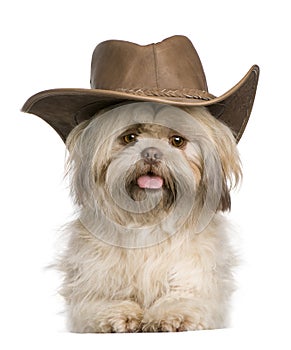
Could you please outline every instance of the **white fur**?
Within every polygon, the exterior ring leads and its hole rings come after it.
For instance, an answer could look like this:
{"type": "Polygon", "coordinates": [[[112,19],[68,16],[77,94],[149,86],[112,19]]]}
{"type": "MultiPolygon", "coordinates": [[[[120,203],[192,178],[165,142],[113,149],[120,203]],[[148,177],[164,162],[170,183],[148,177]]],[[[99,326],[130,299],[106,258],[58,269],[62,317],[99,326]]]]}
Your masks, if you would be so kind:
{"type": "Polygon", "coordinates": [[[170,239],[152,247],[137,249],[129,249],[111,246],[104,243],[93,236],[77,221],[69,225],[68,229],[71,236],[67,253],[63,258],[62,269],[67,273],[62,292],[68,301],[69,330],[77,332],[115,332],[138,331],[141,325],[143,330],[152,331],[162,330],[167,331],[205,329],[221,328],[226,326],[228,321],[227,317],[229,298],[233,289],[232,269],[235,262],[234,256],[228,242],[226,223],[223,217],[217,216],[203,233],[193,236],[189,234],[179,232],[170,239]]]}

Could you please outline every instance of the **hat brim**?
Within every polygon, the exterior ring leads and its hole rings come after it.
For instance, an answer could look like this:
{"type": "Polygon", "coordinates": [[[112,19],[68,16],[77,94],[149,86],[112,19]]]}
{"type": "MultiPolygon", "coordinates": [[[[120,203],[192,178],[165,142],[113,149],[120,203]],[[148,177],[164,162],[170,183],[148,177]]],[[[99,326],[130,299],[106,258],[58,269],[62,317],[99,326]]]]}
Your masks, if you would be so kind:
{"type": "Polygon", "coordinates": [[[38,93],[30,97],[22,107],[22,111],[37,115],[51,125],[65,142],[68,135],[74,127],[84,120],[92,118],[97,112],[109,106],[128,101],[149,101],[163,103],[179,107],[188,106],[206,106],[214,116],[229,127],[233,132],[238,143],[244,131],[248,121],[252,108],[256,92],[259,74],[259,67],[255,64],[248,72],[235,86],[219,97],[214,97],[208,100],[189,98],[183,98],[159,96],[145,96],[130,92],[94,89],[78,89],[68,88],[47,90],[38,93]]]}

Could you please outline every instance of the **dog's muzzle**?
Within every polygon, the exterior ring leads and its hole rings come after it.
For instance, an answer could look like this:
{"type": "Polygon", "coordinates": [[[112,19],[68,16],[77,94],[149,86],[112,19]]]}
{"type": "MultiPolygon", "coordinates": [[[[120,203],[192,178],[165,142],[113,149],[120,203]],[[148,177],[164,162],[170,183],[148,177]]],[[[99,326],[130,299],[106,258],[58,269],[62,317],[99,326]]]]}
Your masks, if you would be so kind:
{"type": "MultiPolygon", "coordinates": [[[[146,174],[141,176],[137,179],[137,183],[140,189],[161,189],[163,185],[164,182],[162,177],[158,176],[151,172],[149,172],[146,174]]],[[[145,163],[152,166],[158,163],[162,159],[163,155],[163,154],[158,148],[154,147],[146,147],[141,153],[141,157],[145,163]]]]}

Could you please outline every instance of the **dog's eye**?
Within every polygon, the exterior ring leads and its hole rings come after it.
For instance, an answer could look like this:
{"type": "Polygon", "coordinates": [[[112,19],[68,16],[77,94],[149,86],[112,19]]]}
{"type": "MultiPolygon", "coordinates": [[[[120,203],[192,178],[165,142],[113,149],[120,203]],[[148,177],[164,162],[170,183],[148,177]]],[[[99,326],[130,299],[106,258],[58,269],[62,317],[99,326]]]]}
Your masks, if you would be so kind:
{"type": "Polygon", "coordinates": [[[183,147],[185,145],[186,141],[183,137],[176,135],[175,135],[170,138],[170,142],[174,147],[179,148],[183,147]]]}
{"type": "Polygon", "coordinates": [[[126,144],[134,142],[137,140],[137,135],[133,133],[123,136],[122,140],[123,138],[123,140],[126,144]]]}

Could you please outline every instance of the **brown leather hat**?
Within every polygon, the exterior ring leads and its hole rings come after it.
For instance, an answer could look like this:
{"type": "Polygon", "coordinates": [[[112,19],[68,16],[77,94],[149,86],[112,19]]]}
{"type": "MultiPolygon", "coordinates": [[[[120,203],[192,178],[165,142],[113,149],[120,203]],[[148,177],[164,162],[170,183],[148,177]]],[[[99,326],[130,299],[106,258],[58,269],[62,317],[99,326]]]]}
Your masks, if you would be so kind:
{"type": "Polygon", "coordinates": [[[217,97],[209,93],[205,76],[201,62],[197,53],[189,39],[183,36],[173,36],[159,43],[142,46],[130,42],[113,40],[103,42],[98,45],[93,53],[91,69],[91,89],[77,89],[69,88],[48,90],[36,94],[29,98],[23,106],[22,111],[34,114],[42,118],[54,128],[64,141],[72,129],[82,121],[90,118],[100,110],[106,107],[128,101],[152,101],[164,103],[176,106],[206,106],[214,116],[230,127],[238,142],[244,130],[250,115],[255,96],[259,73],[259,67],[254,65],[238,84],[222,95],[217,97]]]}

